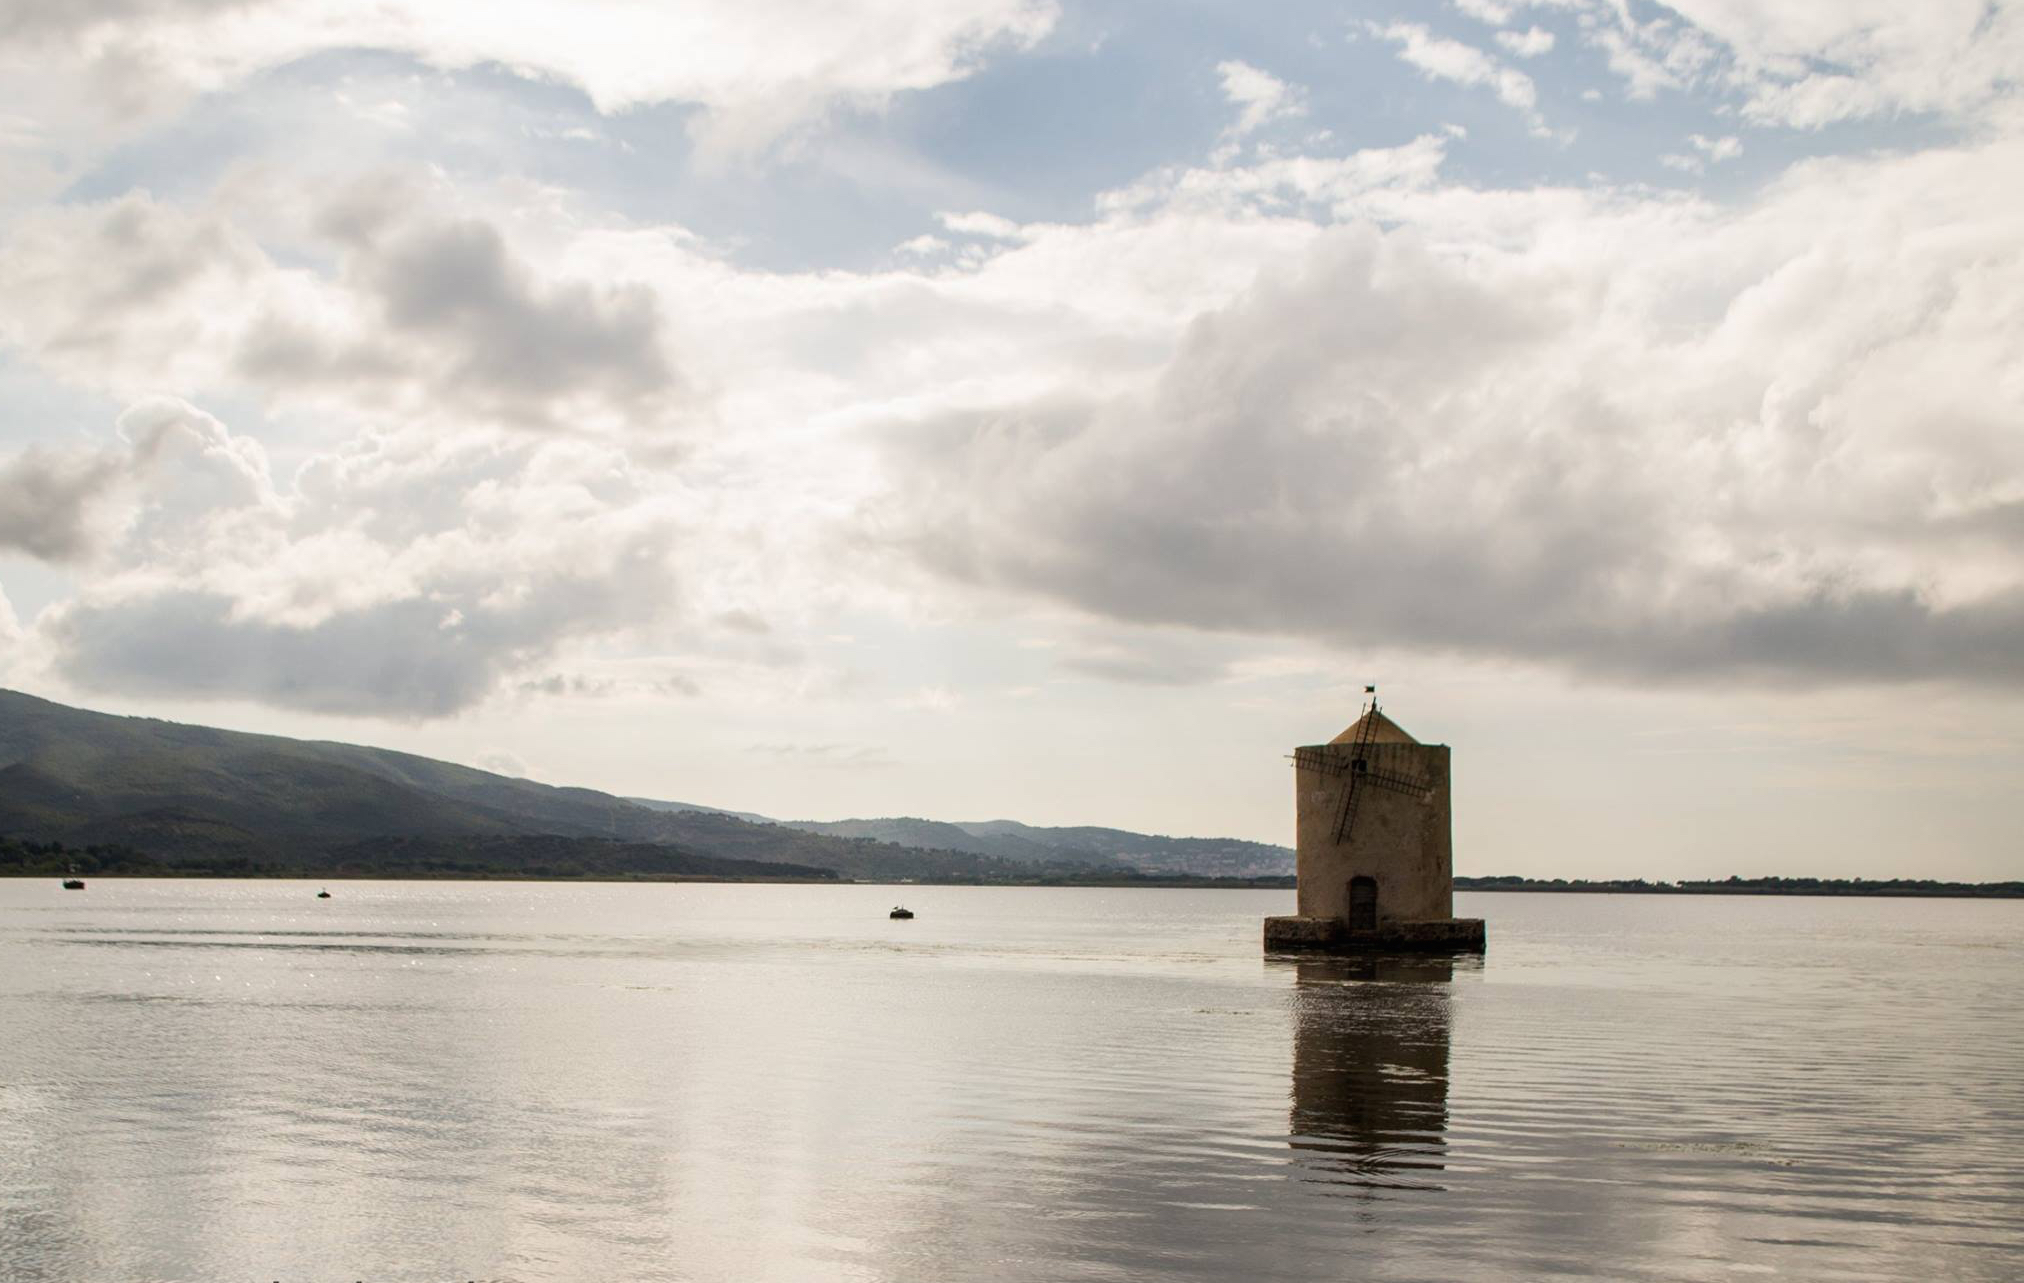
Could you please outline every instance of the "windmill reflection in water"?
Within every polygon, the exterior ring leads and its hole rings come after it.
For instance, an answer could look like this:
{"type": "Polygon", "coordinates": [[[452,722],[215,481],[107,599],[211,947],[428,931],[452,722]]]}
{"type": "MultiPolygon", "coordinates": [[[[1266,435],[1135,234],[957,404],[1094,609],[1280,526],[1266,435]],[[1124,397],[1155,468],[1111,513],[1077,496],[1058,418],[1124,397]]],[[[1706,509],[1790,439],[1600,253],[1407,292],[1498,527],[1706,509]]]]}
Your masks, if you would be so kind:
{"type": "Polygon", "coordinates": [[[1370,1189],[1437,1189],[1445,1161],[1451,1016],[1449,984],[1457,964],[1452,958],[1365,956],[1294,962],[1297,978],[1289,1139],[1307,1179],[1370,1189]]]}

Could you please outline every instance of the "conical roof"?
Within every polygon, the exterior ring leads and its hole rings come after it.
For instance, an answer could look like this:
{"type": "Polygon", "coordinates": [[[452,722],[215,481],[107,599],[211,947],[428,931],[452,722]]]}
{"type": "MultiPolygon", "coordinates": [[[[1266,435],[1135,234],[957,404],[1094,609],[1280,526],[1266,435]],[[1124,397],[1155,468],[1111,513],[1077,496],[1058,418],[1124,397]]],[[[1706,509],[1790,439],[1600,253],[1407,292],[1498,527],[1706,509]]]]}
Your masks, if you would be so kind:
{"type": "Polygon", "coordinates": [[[1380,711],[1373,709],[1333,739],[1332,744],[1349,744],[1368,737],[1366,742],[1380,744],[1415,744],[1420,743],[1380,711]],[[1374,720],[1374,724],[1366,731],[1366,724],[1374,720]]]}

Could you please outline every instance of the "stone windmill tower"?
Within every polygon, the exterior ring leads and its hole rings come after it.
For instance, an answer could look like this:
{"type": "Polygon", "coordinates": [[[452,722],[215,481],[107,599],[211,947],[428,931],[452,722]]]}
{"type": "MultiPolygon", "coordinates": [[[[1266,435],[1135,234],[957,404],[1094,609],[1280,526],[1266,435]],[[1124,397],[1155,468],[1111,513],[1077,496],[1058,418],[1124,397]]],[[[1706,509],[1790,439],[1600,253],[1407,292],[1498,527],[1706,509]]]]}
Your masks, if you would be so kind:
{"type": "Polygon", "coordinates": [[[1421,744],[1378,709],[1374,688],[1366,688],[1371,697],[1360,719],[1327,744],[1303,747],[1295,751],[1298,895],[1296,916],[1266,919],[1266,949],[1435,949],[1481,951],[1486,940],[1482,920],[1454,920],[1448,746],[1421,744]]]}

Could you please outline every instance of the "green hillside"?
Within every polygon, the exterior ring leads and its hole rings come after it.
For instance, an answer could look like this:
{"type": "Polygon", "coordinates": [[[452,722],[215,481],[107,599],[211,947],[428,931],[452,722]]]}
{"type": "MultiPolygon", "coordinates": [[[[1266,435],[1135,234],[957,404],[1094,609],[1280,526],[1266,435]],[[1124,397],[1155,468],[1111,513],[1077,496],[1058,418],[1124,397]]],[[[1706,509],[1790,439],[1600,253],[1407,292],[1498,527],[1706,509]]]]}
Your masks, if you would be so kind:
{"type": "Polygon", "coordinates": [[[0,835],[70,847],[124,847],[173,864],[324,870],[373,851],[390,860],[398,848],[360,846],[384,839],[435,841],[434,858],[513,860],[516,848],[483,840],[542,836],[591,842],[573,859],[589,868],[611,859],[611,843],[674,847],[693,857],[796,865],[853,877],[990,881],[1031,876],[1034,868],[971,853],[896,847],[870,840],[846,840],[709,812],[655,810],[595,790],[555,787],[380,748],[251,734],[76,709],[16,692],[0,691],[0,835]]]}
{"type": "Polygon", "coordinates": [[[540,835],[368,839],[293,862],[277,856],[257,857],[186,855],[157,857],[125,845],[74,845],[0,837],[0,876],[152,876],[473,878],[477,877],[722,880],[833,880],[834,871],[795,864],[709,857],[666,845],[540,835]]]}

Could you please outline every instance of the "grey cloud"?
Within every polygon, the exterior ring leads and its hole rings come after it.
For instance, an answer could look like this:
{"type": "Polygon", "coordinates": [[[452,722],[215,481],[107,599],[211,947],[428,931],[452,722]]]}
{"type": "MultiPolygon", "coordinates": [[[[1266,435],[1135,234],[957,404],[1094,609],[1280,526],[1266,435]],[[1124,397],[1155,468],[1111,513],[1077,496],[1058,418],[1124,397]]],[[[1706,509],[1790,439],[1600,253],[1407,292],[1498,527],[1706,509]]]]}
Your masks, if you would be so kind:
{"type": "Polygon", "coordinates": [[[651,292],[642,287],[595,288],[579,281],[540,286],[509,254],[496,228],[468,219],[404,236],[366,263],[364,273],[382,302],[387,322],[400,331],[432,337],[446,346],[451,383],[473,395],[500,398],[504,404],[589,390],[628,404],[674,390],[677,380],[663,352],[660,318],[651,292]]]}
{"type": "MultiPolygon", "coordinates": [[[[1971,518],[1933,518],[1907,500],[1885,510],[1820,492],[1826,461],[1867,470],[1845,483],[1916,497],[1918,468],[1946,471],[1944,455],[1872,459],[1830,447],[1817,414],[1739,428],[1730,408],[1771,401],[1754,376],[1687,367],[1703,379],[1735,377],[1741,392],[1678,386],[1679,337],[1639,350],[1632,335],[1601,331],[1586,282],[1442,258],[1409,236],[1348,228],[1328,236],[1300,273],[1265,281],[1237,306],[1199,322],[1149,396],[1102,402],[1058,399],[995,413],[950,415],[894,432],[895,491],[877,520],[924,565],[951,578],[1027,591],[1128,623],[1305,637],[1340,646],[1419,648],[1521,660],[1639,680],[1760,679],[1883,682],[1944,678],[2007,684],[2024,682],[2024,589],[1939,598],[1922,580],[1879,575],[1880,547],[1944,568],[1959,524],[1986,555],[1988,532],[2015,520],[2000,503],[1971,518]],[[1773,431],[1792,434],[1777,453],[1734,444],[1773,431]]],[[[1076,667],[1126,680],[1191,680],[1185,666],[1112,664],[1076,661],[1076,667]]],[[[1842,394],[1829,376],[1812,389],[1822,403],[1842,394]]]]}
{"type": "MultiPolygon", "coordinates": [[[[1916,681],[1936,677],[1959,677],[2001,683],[2024,683],[2024,591],[2010,591],[1961,606],[1936,607],[1909,589],[1838,591],[1822,588],[1773,606],[1740,610],[1731,616],[1702,622],[1677,630],[1651,629],[1636,639],[1634,672],[1659,668],[1687,672],[1737,671],[1774,677],[1795,673],[1878,682],[1916,681]]],[[[1620,647],[1594,657],[1599,662],[1623,668],[1620,647]]]]}
{"type": "Polygon", "coordinates": [[[47,631],[61,650],[59,666],[64,675],[85,688],[134,694],[205,698],[240,697],[316,712],[398,716],[440,716],[476,702],[490,691],[510,655],[441,628],[442,607],[416,599],[342,614],[311,628],[235,616],[235,600],[221,593],[171,591],[126,601],[65,606],[47,631]]]}
{"type": "Polygon", "coordinates": [[[58,450],[32,445],[0,465],[0,548],[11,548],[48,562],[76,562],[100,552],[115,538],[133,508],[123,501],[135,497],[136,485],[166,451],[170,439],[180,428],[201,440],[206,426],[216,424],[179,403],[160,398],[138,402],[121,417],[122,444],[103,448],[58,450]]]}
{"type": "Polygon", "coordinates": [[[97,512],[129,473],[126,458],[111,452],[58,452],[32,447],[0,466],[0,548],[12,548],[48,562],[77,561],[95,550],[98,545],[97,512]]]}
{"type": "Polygon", "coordinates": [[[350,194],[325,211],[324,229],[348,247],[343,280],[367,304],[375,322],[367,333],[324,333],[281,310],[264,314],[237,352],[236,369],[246,377],[274,385],[325,384],[370,397],[373,383],[421,384],[430,403],[451,402],[492,420],[540,426],[566,426],[587,404],[615,411],[644,427],[679,402],[687,389],[667,353],[665,328],[656,298],[648,287],[542,280],[510,250],[498,228],[479,219],[404,224],[395,207],[350,194]]]}
{"type": "Polygon", "coordinates": [[[577,675],[551,674],[540,679],[522,680],[517,688],[523,694],[553,697],[574,696],[603,697],[614,693],[619,687],[610,679],[594,678],[577,675]]]}

